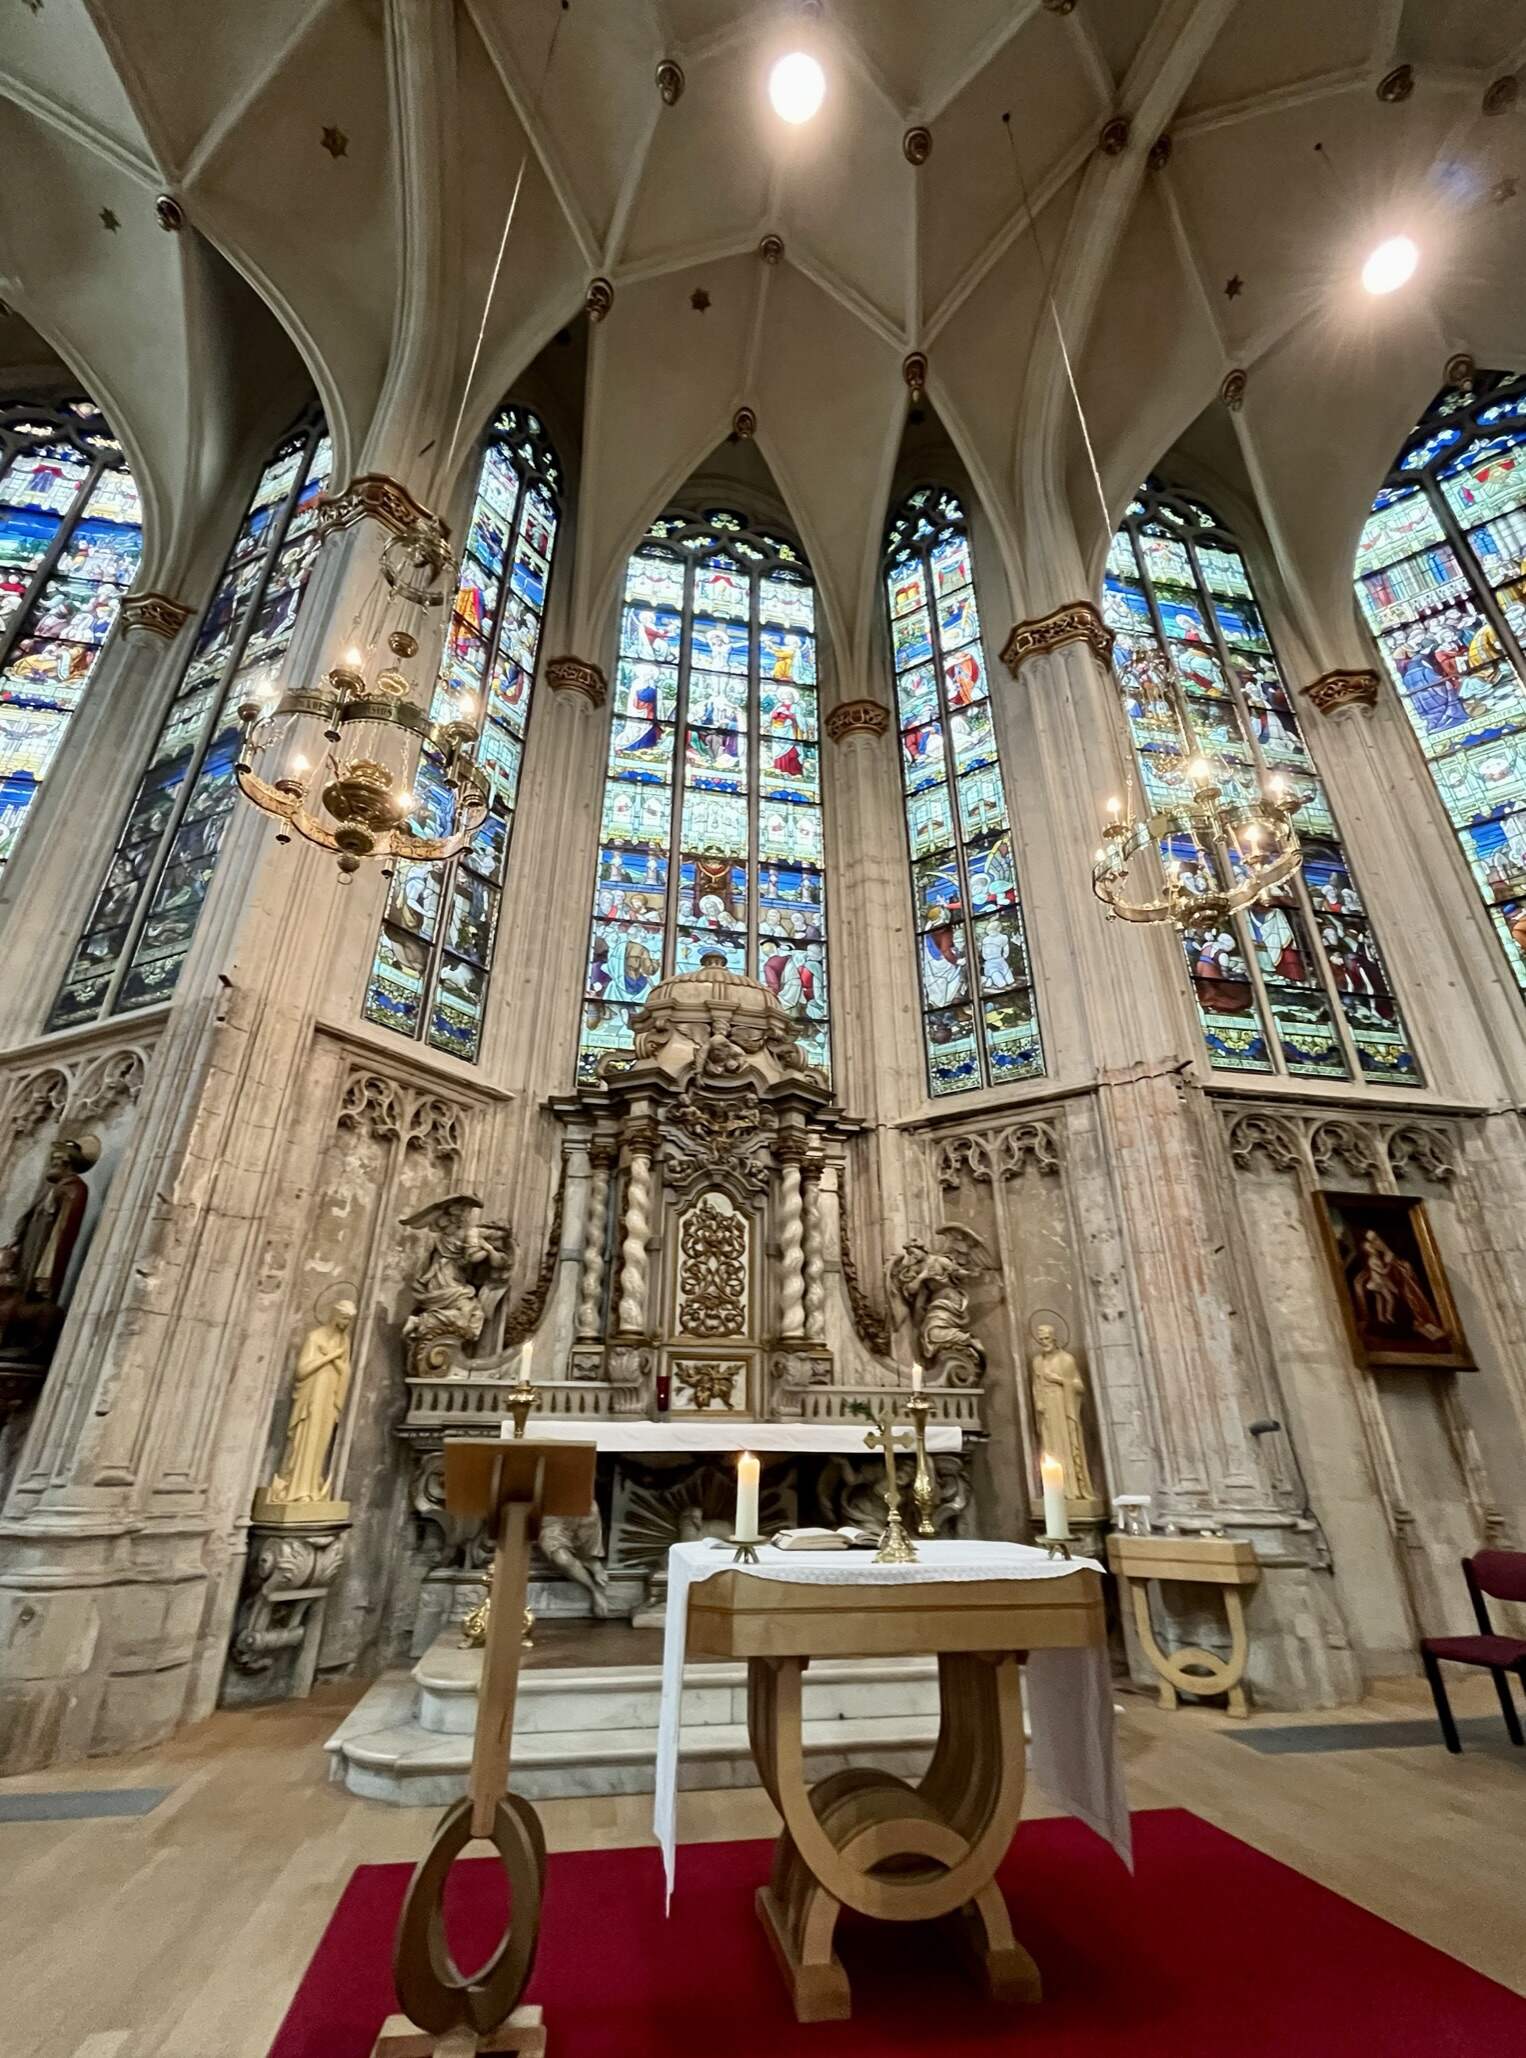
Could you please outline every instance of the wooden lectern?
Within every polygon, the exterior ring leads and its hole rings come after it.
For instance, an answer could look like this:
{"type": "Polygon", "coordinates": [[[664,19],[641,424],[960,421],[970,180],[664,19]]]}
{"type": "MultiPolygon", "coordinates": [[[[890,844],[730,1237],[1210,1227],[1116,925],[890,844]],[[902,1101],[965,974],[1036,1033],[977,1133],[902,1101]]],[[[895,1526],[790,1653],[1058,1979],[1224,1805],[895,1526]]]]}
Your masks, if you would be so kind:
{"type": "Polygon", "coordinates": [[[544,1515],[574,1517],[587,1514],[593,1503],[596,1452],[593,1445],[449,1438],[444,1447],[445,1499],[452,1516],[482,1518],[496,1535],[491,1606],[467,1796],[447,1810],[409,1884],[394,1948],[394,1979],[403,2014],[388,2018],[371,2058],[475,2058],[475,2054],[517,2053],[522,2058],[542,2058],[546,2047],[540,2009],[516,2006],[534,1965],[544,1881],[545,1845],[539,1821],[529,1802],[507,1790],[531,1542],[544,1515]],[[506,1873],[510,1891],[510,1922],[493,1954],[474,1976],[463,1977],[450,1955],[444,1920],[444,1892],[448,1870],[469,1842],[491,1840],[506,1873]]]}

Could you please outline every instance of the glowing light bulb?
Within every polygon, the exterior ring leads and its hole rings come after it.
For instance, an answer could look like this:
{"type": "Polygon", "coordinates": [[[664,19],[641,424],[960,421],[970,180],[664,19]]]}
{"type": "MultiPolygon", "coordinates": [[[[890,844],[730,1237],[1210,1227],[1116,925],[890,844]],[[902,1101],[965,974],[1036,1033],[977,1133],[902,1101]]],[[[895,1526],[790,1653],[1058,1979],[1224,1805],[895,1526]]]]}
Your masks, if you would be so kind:
{"type": "Polygon", "coordinates": [[[457,709],[458,717],[464,721],[471,721],[475,719],[478,706],[476,696],[469,692],[461,695],[457,709]]]}
{"type": "Polygon", "coordinates": [[[405,815],[412,811],[415,803],[415,797],[410,790],[405,789],[396,796],[396,803],[399,813],[405,815]]]}
{"type": "Polygon", "coordinates": [[[825,95],[826,81],[822,68],[815,58],[803,52],[793,52],[779,59],[770,73],[768,91],[774,110],[784,121],[798,126],[811,119],[818,111],[825,95]]]}
{"type": "Polygon", "coordinates": [[[297,774],[306,774],[311,768],[310,761],[305,755],[299,752],[292,758],[292,771],[297,774]]]}
{"type": "Polygon", "coordinates": [[[1107,801],[1107,812],[1115,821],[1121,812],[1121,801],[1115,797],[1107,801]]]}
{"type": "Polygon", "coordinates": [[[1385,240],[1372,251],[1362,268],[1361,281],[1367,292],[1375,296],[1386,295],[1404,285],[1413,275],[1418,265],[1420,253],[1417,244],[1407,235],[1398,235],[1385,240]]]}
{"type": "Polygon", "coordinates": [[[1196,756],[1190,761],[1186,769],[1189,777],[1195,785],[1203,783],[1211,777],[1211,770],[1206,760],[1200,756],[1196,756]]]}
{"type": "Polygon", "coordinates": [[[362,668],[364,660],[363,652],[357,645],[351,645],[345,653],[345,666],[352,671],[358,671],[362,668]]]}

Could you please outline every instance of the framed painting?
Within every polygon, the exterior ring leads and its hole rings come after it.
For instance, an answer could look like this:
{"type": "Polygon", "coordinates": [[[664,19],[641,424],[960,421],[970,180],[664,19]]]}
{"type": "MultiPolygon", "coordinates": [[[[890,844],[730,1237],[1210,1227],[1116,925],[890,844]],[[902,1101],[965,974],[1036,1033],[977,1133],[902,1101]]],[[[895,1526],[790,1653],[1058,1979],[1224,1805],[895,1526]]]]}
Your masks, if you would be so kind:
{"type": "Polygon", "coordinates": [[[1407,1196],[1317,1191],[1313,1200],[1356,1362],[1361,1368],[1472,1369],[1475,1363],[1461,1326],[1423,1200],[1407,1196]]]}

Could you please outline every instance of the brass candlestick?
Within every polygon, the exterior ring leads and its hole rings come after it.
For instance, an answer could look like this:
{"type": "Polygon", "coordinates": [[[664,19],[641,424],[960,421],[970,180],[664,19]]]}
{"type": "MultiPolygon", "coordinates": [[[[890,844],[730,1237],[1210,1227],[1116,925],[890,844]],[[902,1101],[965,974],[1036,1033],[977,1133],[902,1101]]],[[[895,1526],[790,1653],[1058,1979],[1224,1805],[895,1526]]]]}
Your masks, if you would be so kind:
{"type": "Polygon", "coordinates": [[[516,1385],[509,1390],[506,1397],[514,1425],[513,1433],[515,1440],[522,1440],[525,1435],[529,1414],[538,1405],[540,1398],[538,1390],[521,1367],[516,1385]]]}
{"type": "Polygon", "coordinates": [[[917,1533],[926,1539],[936,1535],[933,1513],[936,1498],[934,1477],[928,1459],[926,1444],[926,1426],[931,1404],[925,1393],[919,1390],[914,1392],[907,1404],[907,1412],[912,1419],[916,1451],[916,1467],[913,1488],[913,1496],[918,1512],[917,1533]]]}
{"type": "Polygon", "coordinates": [[[876,1419],[877,1427],[866,1434],[865,1443],[870,1450],[881,1449],[885,1454],[887,1521],[875,1559],[876,1563],[909,1563],[917,1561],[917,1550],[906,1532],[900,1511],[900,1492],[896,1471],[897,1452],[908,1450],[911,1446],[897,1440],[892,1406],[887,1405],[876,1419]]]}

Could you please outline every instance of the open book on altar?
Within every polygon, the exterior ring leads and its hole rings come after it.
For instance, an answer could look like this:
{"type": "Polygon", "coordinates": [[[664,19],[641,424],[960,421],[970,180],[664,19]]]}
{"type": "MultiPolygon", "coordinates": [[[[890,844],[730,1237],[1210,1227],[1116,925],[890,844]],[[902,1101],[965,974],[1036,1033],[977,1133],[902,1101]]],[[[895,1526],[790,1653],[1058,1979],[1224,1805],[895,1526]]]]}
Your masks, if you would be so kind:
{"type": "Polygon", "coordinates": [[[875,1531],[851,1525],[845,1525],[838,1528],[801,1527],[779,1531],[770,1539],[775,1548],[788,1551],[816,1551],[878,1548],[881,1538],[875,1531]]]}

